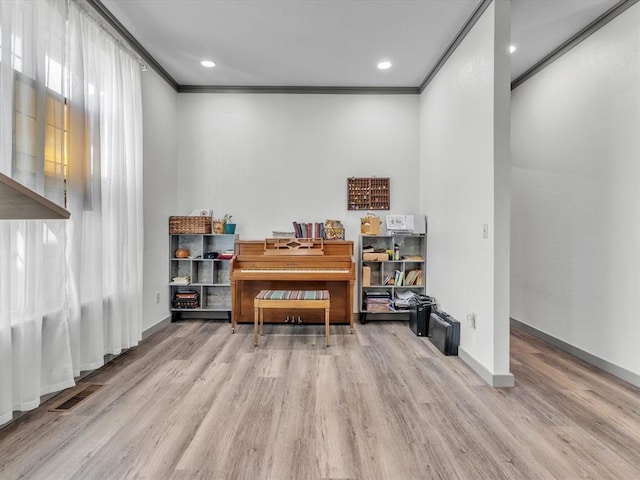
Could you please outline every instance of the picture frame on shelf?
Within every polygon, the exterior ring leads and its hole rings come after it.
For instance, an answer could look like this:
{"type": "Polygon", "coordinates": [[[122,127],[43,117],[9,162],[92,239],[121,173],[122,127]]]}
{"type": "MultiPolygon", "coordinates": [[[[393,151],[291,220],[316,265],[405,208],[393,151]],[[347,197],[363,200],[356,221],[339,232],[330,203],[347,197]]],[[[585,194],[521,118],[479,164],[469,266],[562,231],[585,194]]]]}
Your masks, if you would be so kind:
{"type": "Polygon", "coordinates": [[[405,215],[386,215],[386,229],[390,231],[407,230],[407,224],[405,215]]]}

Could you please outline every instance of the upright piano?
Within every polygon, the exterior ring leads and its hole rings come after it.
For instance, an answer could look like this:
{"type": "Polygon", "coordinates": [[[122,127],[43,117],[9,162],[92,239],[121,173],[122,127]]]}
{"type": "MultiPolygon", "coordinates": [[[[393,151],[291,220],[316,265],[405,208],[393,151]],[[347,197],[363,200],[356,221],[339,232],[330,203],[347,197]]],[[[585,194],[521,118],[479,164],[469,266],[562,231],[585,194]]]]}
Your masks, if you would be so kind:
{"type": "MultiPolygon", "coordinates": [[[[232,333],[237,322],[244,323],[254,323],[254,299],[261,290],[329,290],[331,303],[330,314],[330,324],[348,324],[353,334],[353,302],[355,275],[355,266],[353,260],[353,242],[341,240],[324,241],[319,239],[267,239],[263,240],[237,240],[235,246],[235,254],[231,262],[230,280],[231,284],[232,318],[232,333]]],[[[313,323],[324,324],[324,314],[318,310],[300,310],[295,313],[295,318],[304,323],[313,323]]],[[[273,309],[265,311],[264,323],[282,323],[292,318],[292,312],[273,309]]]]}

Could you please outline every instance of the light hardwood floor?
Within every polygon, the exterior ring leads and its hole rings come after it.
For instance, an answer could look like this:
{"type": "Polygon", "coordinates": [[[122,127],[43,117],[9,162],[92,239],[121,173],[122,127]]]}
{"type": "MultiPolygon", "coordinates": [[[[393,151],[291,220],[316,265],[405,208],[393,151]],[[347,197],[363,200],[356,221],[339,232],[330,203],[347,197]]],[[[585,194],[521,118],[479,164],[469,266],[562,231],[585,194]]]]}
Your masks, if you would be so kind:
{"type": "Polygon", "coordinates": [[[86,378],[84,382],[105,382],[105,386],[69,413],[48,412],[55,399],[0,431],[0,479],[297,479],[640,479],[640,390],[543,343],[519,330],[512,331],[512,368],[517,386],[509,389],[491,389],[457,357],[443,357],[426,339],[414,336],[405,322],[372,322],[356,326],[355,335],[348,334],[348,326],[331,326],[331,347],[324,349],[323,326],[268,326],[258,348],[253,346],[251,325],[240,325],[233,336],[227,323],[194,320],[173,323],[86,378]]]}

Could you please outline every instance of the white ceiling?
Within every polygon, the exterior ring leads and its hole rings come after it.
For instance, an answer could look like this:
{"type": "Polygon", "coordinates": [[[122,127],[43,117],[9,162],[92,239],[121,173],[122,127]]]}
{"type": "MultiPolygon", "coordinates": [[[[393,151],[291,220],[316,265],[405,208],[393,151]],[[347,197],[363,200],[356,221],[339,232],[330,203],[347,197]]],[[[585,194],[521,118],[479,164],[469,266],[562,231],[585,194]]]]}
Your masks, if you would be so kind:
{"type": "MultiPolygon", "coordinates": [[[[392,87],[418,87],[481,2],[477,0],[146,0],[102,0],[103,4],[170,75],[179,85],[228,86],[392,87]],[[379,71],[375,66],[382,58],[393,62],[391,70],[379,71]],[[216,68],[206,69],[198,63],[204,58],[216,61],[216,68]]],[[[512,42],[518,49],[512,56],[512,79],[517,77],[556,47],[615,5],[618,0],[512,0],[512,42]]]]}

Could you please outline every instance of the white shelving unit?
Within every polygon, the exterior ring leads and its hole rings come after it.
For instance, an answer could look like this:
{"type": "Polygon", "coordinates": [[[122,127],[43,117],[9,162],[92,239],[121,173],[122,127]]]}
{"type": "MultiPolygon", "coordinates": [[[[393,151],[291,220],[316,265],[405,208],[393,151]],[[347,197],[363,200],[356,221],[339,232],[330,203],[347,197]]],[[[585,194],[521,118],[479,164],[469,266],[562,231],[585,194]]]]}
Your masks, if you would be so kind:
{"type": "Polygon", "coordinates": [[[234,252],[237,235],[231,234],[170,234],[170,267],[169,271],[170,309],[172,316],[172,321],[179,319],[183,313],[206,312],[225,312],[231,321],[231,309],[230,258],[205,258],[209,256],[221,255],[225,252],[234,252]],[[176,295],[185,292],[196,292],[199,301],[197,307],[189,308],[181,308],[176,305],[176,295]],[[188,258],[176,258],[176,251],[180,249],[186,249],[189,253],[188,258]],[[172,282],[174,278],[188,276],[190,280],[188,284],[172,282]]]}
{"type": "Polygon", "coordinates": [[[402,297],[411,293],[426,295],[426,234],[398,233],[382,235],[360,235],[358,261],[360,323],[365,323],[369,315],[386,314],[408,314],[408,309],[402,307],[402,301],[398,302],[402,297]],[[364,253],[366,249],[374,249],[373,255],[364,253]],[[378,303],[373,300],[377,299],[378,303]]]}

